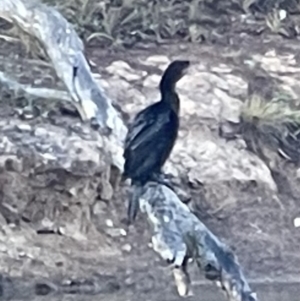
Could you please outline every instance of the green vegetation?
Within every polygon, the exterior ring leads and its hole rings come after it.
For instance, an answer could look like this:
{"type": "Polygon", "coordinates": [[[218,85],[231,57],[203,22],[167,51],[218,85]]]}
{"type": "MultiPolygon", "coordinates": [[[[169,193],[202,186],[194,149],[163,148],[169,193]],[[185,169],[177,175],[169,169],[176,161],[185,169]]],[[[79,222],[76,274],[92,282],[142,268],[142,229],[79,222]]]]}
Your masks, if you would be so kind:
{"type": "Polygon", "coordinates": [[[295,99],[278,84],[270,83],[271,79],[261,78],[257,78],[262,88],[255,87],[250,89],[249,96],[245,102],[241,112],[242,128],[243,135],[249,149],[261,157],[269,166],[273,164],[274,153],[278,153],[287,160],[292,161],[296,163],[300,163],[300,109],[297,105],[297,99],[295,99]],[[265,88],[269,81],[269,86],[266,90],[265,88]]]}
{"type": "MultiPolygon", "coordinates": [[[[282,33],[279,9],[284,9],[289,13],[300,12],[300,7],[299,0],[184,0],[186,1],[178,0],[42,0],[46,3],[55,7],[64,14],[67,19],[74,24],[77,30],[85,41],[103,46],[109,45],[130,47],[139,42],[151,42],[162,43],[171,39],[175,40],[199,42],[208,38],[215,31],[222,34],[221,28],[225,32],[230,26],[231,21],[229,15],[237,16],[247,12],[262,14],[265,19],[265,25],[273,31],[277,33],[282,33]]],[[[286,36],[291,34],[283,32],[286,36]]]]}

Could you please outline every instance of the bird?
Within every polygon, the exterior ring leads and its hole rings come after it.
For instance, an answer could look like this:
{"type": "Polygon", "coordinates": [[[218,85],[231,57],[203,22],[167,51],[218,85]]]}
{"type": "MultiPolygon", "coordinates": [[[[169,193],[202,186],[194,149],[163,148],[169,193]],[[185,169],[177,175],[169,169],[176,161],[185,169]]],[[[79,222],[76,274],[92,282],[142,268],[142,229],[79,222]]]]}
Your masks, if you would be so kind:
{"type": "Polygon", "coordinates": [[[129,178],[131,179],[131,186],[134,186],[134,190],[128,205],[127,218],[128,225],[135,221],[139,205],[139,197],[142,192],[143,186],[149,181],[159,182],[163,181],[161,170],[171,153],[178,135],[179,123],[180,99],[175,89],[177,83],[187,72],[191,62],[187,60],[174,60],[168,66],[162,76],[159,86],[161,97],[160,101],[154,103],[140,111],[135,117],[130,125],[125,139],[123,156],[125,160],[123,173],[122,177],[123,181],[129,178]]]}

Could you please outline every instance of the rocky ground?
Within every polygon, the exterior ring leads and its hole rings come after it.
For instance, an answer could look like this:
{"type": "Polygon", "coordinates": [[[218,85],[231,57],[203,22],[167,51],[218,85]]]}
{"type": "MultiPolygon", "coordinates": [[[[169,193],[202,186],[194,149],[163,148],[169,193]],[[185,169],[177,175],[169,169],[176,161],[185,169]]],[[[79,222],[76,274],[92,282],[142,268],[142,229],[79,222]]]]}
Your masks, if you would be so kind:
{"type": "MultiPolygon", "coordinates": [[[[230,46],[206,45],[170,45],[163,47],[114,53],[97,49],[87,49],[87,53],[95,72],[101,74],[99,81],[109,95],[122,109],[125,119],[159,98],[157,87],[162,72],[171,59],[188,57],[193,62],[188,75],[177,84],[181,100],[181,125],[179,138],[170,159],[166,165],[166,171],[176,176],[184,193],[182,197],[209,228],[235,250],[248,278],[257,283],[268,281],[292,282],[299,278],[300,258],[298,251],[300,247],[300,231],[295,225],[295,219],[300,216],[297,167],[287,163],[282,164],[282,173],[289,178],[290,189],[278,189],[267,166],[255,155],[249,152],[242,138],[227,141],[219,136],[219,126],[225,121],[239,122],[240,107],[247,96],[247,82],[255,74],[254,63],[260,64],[271,76],[279,78],[294,94],[298,95],[300,75],[298,66],[300,48],[296,41],[285,42],[281,37],[264,38],[240,36],[233,39],[230,46]]],[[[11,154],[2,154],[0,180],[0,262],[1,282],[4,296],[30,300],[34,294],[47,295],[50,291],[72,293],[128,295],[128,300],[135,300],[139,295],[150,300],[157,299],[156,293],[170,296],[170,300],[177,300],[170,270],[151,249],[149,228],[144,216],[140,215],[134,227],[127,229],[124,223],[128,187],[118,187],[113,194],[103,166],[104,156],[96,154],[97,147],[85,136],[77,132],[74,126],[79,123],[78,117],[62,117],[58,111],[59,104],[35,102],[42,114],[32,120],[21,120],[14,110],[23,100],[17,99],[10,101],[2,96],[0,118],[1,135],[0,148],[10,144],[11,154]],[[58,139],[63,150],[74,151],[80,146],[93,164],[66,171],[66,167],[39,169],[42,160],[29,154],[20,146],[29,143],[40,136],[45,136],[44,146],[58,139]],[[70,143],[69,134],[74,138],[70,143]]],[[[38,86],[56,86],[57,82],[50,67],[29,58],[24,59],[22,46],[2,43],[0,50],[0,69],[18,78],[25,83],[33,83],[38,86]]],[[[207,283],[194,270],[192,276],[195,284],[207,283]]],[[[211,294],[210,301],[220,296],[211,294]]]]}

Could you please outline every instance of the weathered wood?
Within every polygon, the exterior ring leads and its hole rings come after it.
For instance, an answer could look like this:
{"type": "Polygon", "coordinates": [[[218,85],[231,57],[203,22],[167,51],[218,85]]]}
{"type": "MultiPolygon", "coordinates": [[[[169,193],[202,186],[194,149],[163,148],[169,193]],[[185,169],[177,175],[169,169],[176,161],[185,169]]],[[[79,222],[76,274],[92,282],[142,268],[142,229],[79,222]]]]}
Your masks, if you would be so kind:
{"type": "Polygon", "coordinates": [[[1,94],[6,92],[15,96],[21,96],[27,99],[33,99],[37,98],[58,100],[71,102],[72,100],[68,92],[60,90],[51,89],[45,88],[39,88],[28,85],[21,84],[9,77],[4,73],[0,71],[1,94]]]}
{"type": "Polygon", "coordinates": [[[186,295],[189,293],[189,276],[187,270],[187,265],[188,259],[194,260],[198,266],[204,273],[207,279],[212,280],[225,291],[228,300],[233,301],[257,301],[256,293],[252,292],[243,274],[237,258],[227,245],[223,243],[193,214],[185,204],[180,201],[175,193],[167,187],[154,183],[148,183],[144,188],[144,192],[140,200],[140,209],[147,214],[149,220],[152,226],[154,234],[152,238],[153,248],[157,252],[166,260],[174,263],[174,274],[179,294],[186,295]]]}
{"type": "Polygon", "coordinates": [[[62,80],[83,120],[88,120],[95,118],[102,129],[112,131],[113,136],[116,137],[115,143],[118,143],[124,139],[126,132],[126,128],[122,120],[117,112],[112,105],[110,100],[104,92],[102,88],[98,85],[93,77],[88,64],[83,53],[83,44],[76,33],[72,25],[68,23],[62,15],[54,9],[36,1],[28,0],[2,0],[0,3],[0,16],[16,25],[31,36],[38,40],[41,45],[46,52],[58,77],[62,80]],[[74,68],[78,69],[74,79],[74,68]]]}
{"type": "MultiPolygon", "coordinates": [[[[78,133],[70,135],[66,130],[34,128],[22,125],[10,125],[2,124],[0,147],[1,158],[0,167],[25,173],[27,168],[32,173],[39,174],[44,172],[62,170],[78,176],[88,177],[100,172],[106,175],[111,156],[106,154],[114,154],[114,144],[122,145],[126,129],[123,122],[112,106],[110,101],[94,80],[83,54],[83,45],[73,29],[61,15],[52,8],[29,0],[0,0],[0,15],[16,24],[31,35],[38,39],[45,49],[58,76],[64,83],[71,97],[75,102],[83,120],[96,118],[101,128],[111,128],[115,139],[109,139],[108,144],[100,133],[91,133],[88,127],[84,126],[85,134],[83,139],[78,133]],[[28,167],[25,158],[38,158],[28,167]],[[74,67],[79,69],[74,84],[73,79],[74,67]],[[89,161],[89,168],[79,168],[89,161]],[[99,156],[95,155],[100,152],[99,156]]],[[[207,229],[203,223],[182,203],[175,193],[165,186],[149,182],[144,188],[144,192],[140,200],[140,207],[147,215],[154,232],[153,237],[154,250],[160,254],[163,258],[174,263],[174,274],[179,294],[186,295],[189,290],[189,277],[186,270],[188,259],[193,259],[204,272],[207,278],[216,282],[226,293],[229,301],[257,301],[256,296],[251,290],[232,251],[207,229]]],[[[120,152],[116,152],[114,164],[122,168],[120,152]]],[[[25,86],[16,85],[15,88],[20,89],[30,94],[25,86]]],[[[2,76],[2,81],[7,83],[12,84],[2,76]]]]}

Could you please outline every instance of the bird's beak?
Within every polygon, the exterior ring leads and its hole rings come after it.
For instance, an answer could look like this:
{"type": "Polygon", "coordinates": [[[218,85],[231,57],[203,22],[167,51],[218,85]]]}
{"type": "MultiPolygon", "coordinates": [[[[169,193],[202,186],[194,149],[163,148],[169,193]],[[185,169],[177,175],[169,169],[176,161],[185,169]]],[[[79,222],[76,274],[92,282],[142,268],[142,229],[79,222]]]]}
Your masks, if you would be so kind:
{"type": "Polygon", "coordinates": [[[191,69],[189,67],[191,66],[187,66],[183,71],[182,74],[183,76],[189,73],[189,69],[191,69]]]}

